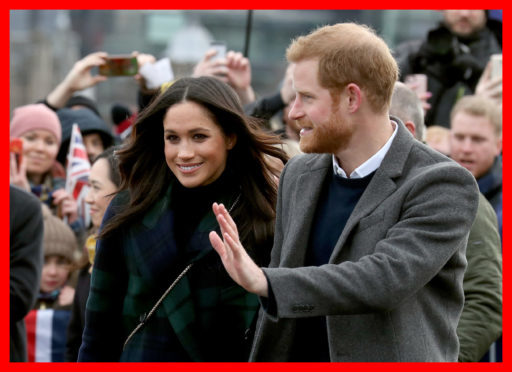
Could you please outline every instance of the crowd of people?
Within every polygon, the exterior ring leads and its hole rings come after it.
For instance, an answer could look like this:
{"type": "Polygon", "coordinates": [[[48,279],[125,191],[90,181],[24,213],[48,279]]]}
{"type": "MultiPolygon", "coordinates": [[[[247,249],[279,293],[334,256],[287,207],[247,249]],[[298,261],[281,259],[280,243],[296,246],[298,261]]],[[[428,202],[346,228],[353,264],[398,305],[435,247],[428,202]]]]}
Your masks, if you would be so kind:
{"type": "MultiPolygon", "coordinates": [[[[215,58],[216,51],[209,49],[190,75],[149,90],[142,75],[136,75],[138,111],[113,103],[111,123],[102,117],[95,102],[80,93],[85,89],[108,82],[108,77],[94,74],[93,69],[106,63],[107,52],[94,52],[77,61],[65,77],[44,99],[14,109],[10,125],[10,137],[22,139],[22,152],[10,157],[10,362],[38,361],[99,362],[271,362],[458,362],[502,361],[502,153],[501,75],[492,74],[492,55],[501,54],[501,27],[483,10],[444,10],[442,24],[429,32],[425,40],[411,41],[392,50],[372,28],[350,22],[324,26],[293,40],[286,51],[288,66],[274,95],[259,96],[252,87],[251,62],[239,52],[229,51],[224,58],[215,58]],[[86,219],[80,215],[80,200],[65,186],[74,126],[80,129],[85,160],[89,162],[86,219]],[[427,91],[406,77],[412,74],[426,74],[427,91]]],[[[133,52],[139,67],[157,62],[152,55],[133,52]]]]}

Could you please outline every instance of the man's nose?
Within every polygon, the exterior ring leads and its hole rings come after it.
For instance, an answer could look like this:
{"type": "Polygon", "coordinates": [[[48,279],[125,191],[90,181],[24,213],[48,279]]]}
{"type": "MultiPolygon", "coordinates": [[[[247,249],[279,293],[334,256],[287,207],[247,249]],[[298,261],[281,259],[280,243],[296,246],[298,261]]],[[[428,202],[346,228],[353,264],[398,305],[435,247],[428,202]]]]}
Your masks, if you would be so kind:
{"type": "Polygon", "coordinates": [[[296,97],[289,111],[288,116],[290,120],[296,120],[304,116],[304,114],[301,106],[300,99],[296,97]]]}
{"type": "Polygon", "coordinates": [[[473,144],[471,139],[469,138],[465,138],[463,141],[462,145],[462,149],[466,152],[471,152],[473,149],[473,144]]]}

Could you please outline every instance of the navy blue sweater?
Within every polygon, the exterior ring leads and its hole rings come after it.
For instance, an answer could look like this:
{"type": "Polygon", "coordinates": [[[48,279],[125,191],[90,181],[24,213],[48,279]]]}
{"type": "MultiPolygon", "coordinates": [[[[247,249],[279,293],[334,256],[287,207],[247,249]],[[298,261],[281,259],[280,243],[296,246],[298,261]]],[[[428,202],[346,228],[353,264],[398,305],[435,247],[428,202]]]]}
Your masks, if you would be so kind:
{"type": "MultiPolygon", "coordinates": [[[[348,179],[336,176],[331,172],[324,184],[315,215],[310,236],[305,262],[305,266],[318,266],[327,264],[334,248],[353,210],[372,178],[375,172],[361,179],[348,179]]],[[[326,320],[323,315],[322,317],[303,318],[298,320],[294,345],[292,350],[292,361],[303,362],[330,362],[327,337],[326,320]]]]}
{"type": "Polygon", "coordinates": [[[309,240],[307,256],[306,257],[305,266],[318,266],[327,264],[334,248],[352,212],[364,191],[373,177],[374,172],[364,178],[356,179],[348,179],[336,176],[331,172],[329,179],[324,184],[317,208],[309,240]]]}

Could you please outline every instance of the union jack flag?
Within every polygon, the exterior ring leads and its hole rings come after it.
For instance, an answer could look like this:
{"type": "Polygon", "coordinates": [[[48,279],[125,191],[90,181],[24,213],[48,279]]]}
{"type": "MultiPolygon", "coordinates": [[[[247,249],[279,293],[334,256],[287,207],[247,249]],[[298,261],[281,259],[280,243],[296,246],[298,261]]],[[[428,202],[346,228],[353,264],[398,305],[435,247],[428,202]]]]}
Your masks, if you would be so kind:
{"type": "Polygon", "coordinates": [[[88,227],[90,223],[89,205],[84,201],[89,190],[88,181],[91,166],[88,157],[79,127],[75,122],[72,127],[72,132],[70,142],[69,151],[67,157],[66,180],[66,191],[71,194],[78,204],[78,216],[82,219],[84,226],[88,227]]]}

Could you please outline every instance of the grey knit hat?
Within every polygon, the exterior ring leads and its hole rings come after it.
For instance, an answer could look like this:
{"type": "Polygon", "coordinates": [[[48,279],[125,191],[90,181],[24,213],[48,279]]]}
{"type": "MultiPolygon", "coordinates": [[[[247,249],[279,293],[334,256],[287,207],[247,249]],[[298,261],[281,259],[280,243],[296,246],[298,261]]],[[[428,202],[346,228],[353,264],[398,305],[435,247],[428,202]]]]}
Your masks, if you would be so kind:
{"type": "Polygon", "coordinates": [[[42,204],[42,208],[44,227],[43,247],[44,255],[45,256],[55,255],[67,258],[72,264],[76,263],[76,260],[78,252],[78,245],[77,240],[72,230],[64,221],[52,214],[52,213],[46,204],[42,204]]]}

